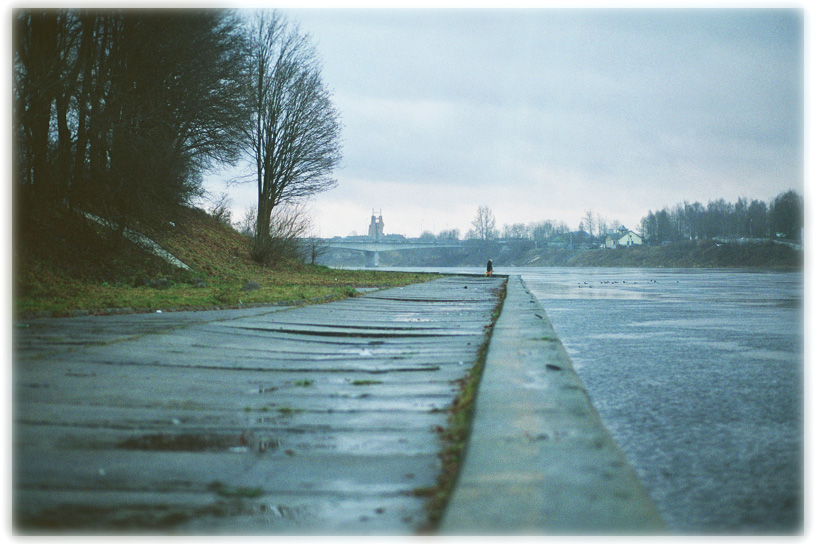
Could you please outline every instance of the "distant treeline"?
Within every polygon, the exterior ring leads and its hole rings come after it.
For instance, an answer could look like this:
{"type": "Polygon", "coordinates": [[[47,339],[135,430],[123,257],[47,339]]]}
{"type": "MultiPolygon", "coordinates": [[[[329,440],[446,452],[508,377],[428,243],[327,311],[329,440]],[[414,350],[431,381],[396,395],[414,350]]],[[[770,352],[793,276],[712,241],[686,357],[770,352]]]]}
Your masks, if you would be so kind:
{"type": "MultiPolygon", "coordinates": [[[[781,239],[793,241],[801,241],[804,213],[803,197],[795,191],[791,190],[780,194],[770,202],[740,198],[734,204],[723,199],[711,201],[705,206],[698,202],[691,204],[686,202],[654,212],[650,210],[637,227],[632,229],[643,238],[645,245],[656,245],[684,240],[697,240],[721,238],[781,239]]],[[[526,241],[558,247],[587,247],[602,245],[609,233],[627,229],[617,221],[610,221],[590,210],[581,219],[577,230],[573,230],[563,221],[546,220],[525,224],[506,224],[500,229],[496,228],[492,210],[480,206],[471,230],[463,238],[467,240],[488,242],[492,240],[517,241],[526,241]]],[[[441,232],[437,235],[425,231],[420,238],[428,240],[460,240],[460,231],[455,229],[441,232]]]]}
{"type": "Polygon", "coordinates": [[[734,204],[721,199],[709,202],[705,208],[700,202],[679,204],[670,209],[664,208],[656,213],[651,211],[641,220],[641,234],[648,243],[653,244],[686,240],[725,238],[777,238],[791,240],[800,240],[804,214],[802,197],[796,191],[787,191],[779,195],[769,204],[763,201],[753,200],[749,202],[742,197],[734,204]]]}

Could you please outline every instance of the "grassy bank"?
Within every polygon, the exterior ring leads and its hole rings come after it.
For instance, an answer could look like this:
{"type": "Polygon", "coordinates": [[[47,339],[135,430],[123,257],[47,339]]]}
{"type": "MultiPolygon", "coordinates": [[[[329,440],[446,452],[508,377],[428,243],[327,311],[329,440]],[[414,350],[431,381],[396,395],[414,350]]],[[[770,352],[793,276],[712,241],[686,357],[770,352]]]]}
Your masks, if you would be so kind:
{"type": "Polygon", "coordinates": [[[660,268],[767,268],[790,269],[802,268],[804,263],[804,254],[789,247],[769,242],[761,244],[717,243],[710,240],[673,243],[665,246],[649,247],[645,246],[606,250],[586,250],[578,252],[569,259],[567,266],[584,267],[637,267],[660,268]]]}
{"type": "Polygon", "coordinates": [[[298,263],[279,263],[274,267],[260,266],[249,258],[249,241],[231,228],[218,222],[201,210],[182,207],[166,220],[167,227],[160,230],[141,229],[145,234],[190,267],[188,271],[174,267],[156,256],[75,214],[65,211],[25,219],[15,230],[13,264],[13,311],[16,316],[45,312],[55,315],[69,315],[77,310],[94,311],[112,308],[128,308],[136,311],[237,306],[246,304],[313,300],[325,297],[340,298],[354,294],[357,287],[383,287],[403,285],[431,279],[430,275],[369,271],[338,270],[298,263]],[[259,287],[250,291],[243,288],[251,281],[259,287]]]}

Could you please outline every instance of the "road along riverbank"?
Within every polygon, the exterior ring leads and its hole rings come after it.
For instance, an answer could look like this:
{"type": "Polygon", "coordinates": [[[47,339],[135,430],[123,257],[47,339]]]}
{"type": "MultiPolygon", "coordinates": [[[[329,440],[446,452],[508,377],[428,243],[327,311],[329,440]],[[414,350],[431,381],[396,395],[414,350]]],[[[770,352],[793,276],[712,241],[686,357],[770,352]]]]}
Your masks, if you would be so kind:
{"type": "Polygon", "coordinates": [[[206,312],[181,312],[30,320],[15,323],[13,373],[13,519],[15,531],[23,533],[367,534],[412,534],[427,524],[426,499],[414,491],[434,486],[440,474],[441,433],[460,384],[476,360],[503,289],[505,279],[458,276],[303,308],[272,307],[206,312]]]}
{"type": "Polygon", "coordinates": [[[456,487],[441,524],[441,532],[449,534],[572,534],[656,533],[664,531],[664,525],[641,483],[602,423],[543,309],[518,276],[510,276],[501,314],[493,330],[478,394],[465,460],[456,487]]]}

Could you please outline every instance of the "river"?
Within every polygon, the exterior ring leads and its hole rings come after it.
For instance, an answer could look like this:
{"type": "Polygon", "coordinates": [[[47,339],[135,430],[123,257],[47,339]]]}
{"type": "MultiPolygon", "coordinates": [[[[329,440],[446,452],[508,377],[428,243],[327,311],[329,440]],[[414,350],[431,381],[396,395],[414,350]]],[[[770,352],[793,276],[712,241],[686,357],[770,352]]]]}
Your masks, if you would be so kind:
{"type": "MultiPolygon", "coordinates": [[[[601,417],[645,485],[671,532],[682,534],[791,534],[803,530],[804,356],[804,280],[802,272],[666,269],[553,268],[496,268],[496,273],[519,274],[541,303],[584,382],[601,417]]],[[[401,269],[482,274],[482,268],[401,269]]]]}

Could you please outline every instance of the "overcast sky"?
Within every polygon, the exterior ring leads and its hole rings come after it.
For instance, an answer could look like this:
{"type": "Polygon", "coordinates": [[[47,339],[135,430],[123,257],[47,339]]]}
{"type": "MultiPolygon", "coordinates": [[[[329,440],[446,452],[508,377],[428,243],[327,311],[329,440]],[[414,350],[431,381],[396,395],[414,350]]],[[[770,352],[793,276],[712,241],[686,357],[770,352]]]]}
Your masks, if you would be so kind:
{"type": "MultiPolygon", "coordinates": [[[[332,91],[344,125],[342,166],[335,172],[339,187],[314,198],[308,207],[322,237],[366,232],[373,208],[382,212],[386,232],[417,236],[423,231],[469,230],[479,205],[490,207],[498,225],[556,220],[576,228],[587,210],[635,229],[648,211],[685,202],[745,198],[769,201],[788,188],[803,192],[803,14],[797,10],[433,10],[286,10],[289,19],[311,34],[323,64],[324,82],[332,91]]],[[[255,202],[256,190],[252,183],[228,188],[237,216],[255,202]]],[[[215,175],[206,185],[212,192],[222,191],[215,175]]]]}

